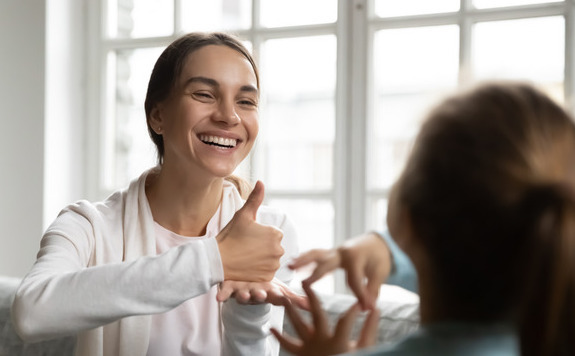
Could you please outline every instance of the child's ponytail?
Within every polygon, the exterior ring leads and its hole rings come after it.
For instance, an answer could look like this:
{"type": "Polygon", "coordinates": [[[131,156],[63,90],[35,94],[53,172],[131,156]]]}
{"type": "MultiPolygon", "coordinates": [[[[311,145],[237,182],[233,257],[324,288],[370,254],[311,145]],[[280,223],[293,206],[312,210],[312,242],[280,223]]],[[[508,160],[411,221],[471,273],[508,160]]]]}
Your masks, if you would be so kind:
{"type": "Polygon", "coordinates": [[[523,199],[522,216],[517,220],[525,222],[525,270],[523,274],[524,284],[524,302],[519,311],[519,327],[522,355],[552,356],[557,355],[575,355],[575,190],[566,184],[550,184],[532,187],[523,199]]]}

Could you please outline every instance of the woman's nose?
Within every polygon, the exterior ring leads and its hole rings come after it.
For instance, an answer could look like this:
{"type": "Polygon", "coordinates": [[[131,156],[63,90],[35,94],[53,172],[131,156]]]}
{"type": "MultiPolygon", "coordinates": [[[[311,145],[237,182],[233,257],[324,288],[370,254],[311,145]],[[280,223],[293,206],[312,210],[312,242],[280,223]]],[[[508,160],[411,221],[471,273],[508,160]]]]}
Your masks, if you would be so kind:
{"type": "Polygon", "coordinates": [[[225,123],[229,125],[233,125],[238,124],[241,120],[237,113],[235,109],[235,103],[226,101],[222,101],[218,107],[218,111],[215,117],[217,121],[225,123]]]}

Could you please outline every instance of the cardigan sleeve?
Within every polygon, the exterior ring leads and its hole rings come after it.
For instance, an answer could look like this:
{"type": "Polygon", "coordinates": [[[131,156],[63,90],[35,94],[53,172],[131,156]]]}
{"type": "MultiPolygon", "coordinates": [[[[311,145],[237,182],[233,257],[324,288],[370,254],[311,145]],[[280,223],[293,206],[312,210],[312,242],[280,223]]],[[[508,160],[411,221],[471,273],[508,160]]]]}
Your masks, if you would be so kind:
{"type": "Polygon", "coordinates": [[[66,211],[60,215],[43,236],[36,262],[19,287],[12,306],[13,322],[18,333],[25,341],[37,341],[75,333],[103,325],[128,316],[152,314],[168,311],[188,299],[207,292],[209,288],[223,280],[223,272],[216,239],[193,240],[186,244],[170,250],[161,255],[140,257],[128,262],[122,262],[122,248],[95,246],[95,231],[99,228],[94,222],[72,211],[66,211]],[[108,249],[109,263],[90,267],[90,261],[93,257],[94,249],[108,249]],[[193,273],[193,271],[205,271],[205,273],[193,273]]]}

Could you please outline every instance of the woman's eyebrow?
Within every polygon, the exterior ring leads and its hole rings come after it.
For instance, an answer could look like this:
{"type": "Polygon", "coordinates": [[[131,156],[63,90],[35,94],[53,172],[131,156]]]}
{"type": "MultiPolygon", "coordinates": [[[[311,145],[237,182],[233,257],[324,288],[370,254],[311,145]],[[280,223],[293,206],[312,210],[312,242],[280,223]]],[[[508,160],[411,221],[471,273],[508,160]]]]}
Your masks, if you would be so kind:
{"type": "Polygon", "coordinates": [[[240,87],[240,91],[245,92],[253,93],[258,94],[258,89],[255,87],[251,85],[242,85],[244,86],[240,87]]]}
{"type": "MultiPolygon", "coordinates": [[[[185,85],[184,83],[184,88],[188,86],[193,83],[202,83],[216,88],[220,86],[220,84],[215,80],[211,78],[200,76],[195,76],[197,77],[192,77],[186,80],[185,85]]],[[[258,89],[252,85],[244,85],[240,87],[240,91],[244,92],[248,92],[258,94],[258,89]]]]}
{"type": "Polygon", "coordinates": [[[205,84],[211,86],[215,87],[219,87],[219,83],[215,80],[210,78],[199,76],[197,77],[192,77],[186,80],[184,87],[186,87],[191,84],[197,82],[205,84]]]}

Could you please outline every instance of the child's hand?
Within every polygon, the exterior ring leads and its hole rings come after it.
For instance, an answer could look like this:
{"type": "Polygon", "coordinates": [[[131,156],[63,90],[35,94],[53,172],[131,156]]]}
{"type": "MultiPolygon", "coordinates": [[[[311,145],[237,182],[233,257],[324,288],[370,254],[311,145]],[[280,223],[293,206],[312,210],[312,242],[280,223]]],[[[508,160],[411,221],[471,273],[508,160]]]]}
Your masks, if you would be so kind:
{"type": "Polygon", "coordinates": [[[311,325],[306,324],[299,314],[294,305],[290,304],[286,304],[286,313],[290,319],[300,339],[300,340],[280,333],[272,327],[271,331],[285,350],[299,356],[319,356],[340,354],[372,345],[376,342],[379,312],[377,309],[370,311],[365,321],[359,338],[357,342],[350,340],[351,332],[353,325],[360,308],[358,304],[354,304],[339,320],[333,332],[330,331],[327,319],[325,313],[322,311],[320,302],[308,283],[304,283],[303,287],[308,297],[310,310],[313,321],[311,325]]]}
{"type": "Polygon", "coordinates": [[[290,264],[290,268],[297,269],[313,263],[317,264],[314,271],[304,282],[311,284],[333,270],[340,268],[345,269],[348,285],[357,298],[363,310],[374,309],[381,284],[389,277],[391,269],[391,254],[387,245],[381,237],[374,233],[366,233],[347,240],[339,247],[327,250],[323,249],[310,250],[298,257],[290,264]]]}

